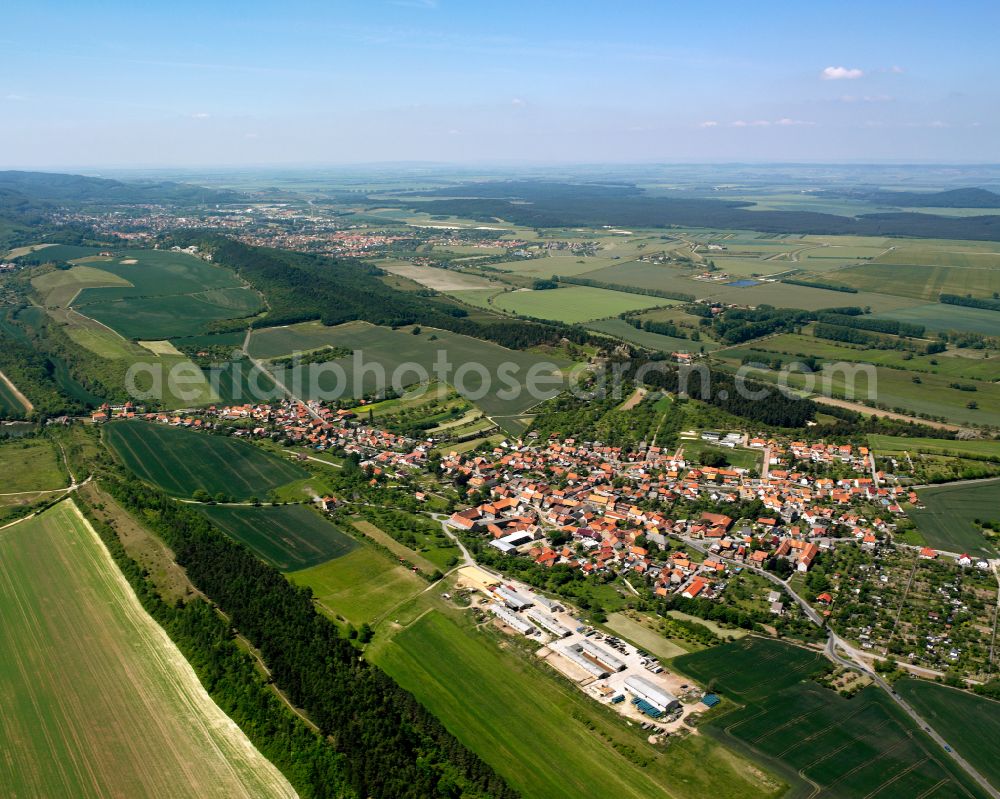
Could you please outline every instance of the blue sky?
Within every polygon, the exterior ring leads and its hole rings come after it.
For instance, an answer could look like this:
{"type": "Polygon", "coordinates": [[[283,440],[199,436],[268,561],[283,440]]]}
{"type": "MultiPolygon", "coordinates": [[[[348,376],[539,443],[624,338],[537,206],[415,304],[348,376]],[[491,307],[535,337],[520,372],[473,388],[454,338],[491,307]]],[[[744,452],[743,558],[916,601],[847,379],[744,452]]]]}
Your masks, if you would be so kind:
{"type": "Polygon", "coordinates": [[[0,167],[49,167],[331,164],[410,160],[462,162],[832,161],[1000,162],[1000,49],[996,45],[1000,4],[993,2],[640,2],[479,2],[475,0],[358,0],[354,2],[41,2],[10,3],[0,27],[0,167]]]}

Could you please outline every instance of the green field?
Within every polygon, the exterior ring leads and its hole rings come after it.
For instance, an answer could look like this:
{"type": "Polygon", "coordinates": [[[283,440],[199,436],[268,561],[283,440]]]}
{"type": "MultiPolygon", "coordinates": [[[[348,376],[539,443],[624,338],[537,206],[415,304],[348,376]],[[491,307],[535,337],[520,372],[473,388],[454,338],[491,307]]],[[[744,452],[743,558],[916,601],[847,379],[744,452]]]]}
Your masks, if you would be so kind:
{"type": "Polygon", "coordinates": [[[128,280],[112,273],[94,266],[81,264],[66,270],[55,270],[31,279],[32,286],[41,293],[43,303],[48,306],[63,307],[69,306],[79,292],[88,287],[126,287],[131,285],[128,280]]]}
{"type": "Polygon", "coordinates": [[[20,438],[0,439],[0,519],[0,525],[13,515],[23,513],[23,507],[54,499],[58,496],[58,492],[68,484],[67,476],[59,461],[53,444],[47,438],[20,438]]]}
{"type": "Polygon", "coordinates": [[[135,339],[166,339],[194,334],[204,330],[209,322],[255,314],[260,309],[259,298],[246,288],[226,289],[224,294],[206,292],[184,295],[143,297],[92,303],[85,306],[76,306],[79,312],[113,329],[126,338],[135,339]],[[224,302],[209,300],[209,296],[224,297],[224,302]]]}
{"type": "Polygon", "coordinates": [[[996,336],[1000,334],[1000,313],[991,310],[950,305],[937,302],[888,311],[875,314],[876,318],[894,319],[899,321],[925,325],[929,331],[955,330],[961,332],[970,332],[996,336]]]}
{"type": "Polygon", "coordinates": [[[257,293],[243,286],[232,271],[184,253],[156,250],[123,250],[111,258],[90,257],[68,270],[49,273],[35,278],[33,284],[47,306],[67,307],[71,303],[77,311],[113,329],[126,338],[151,340],[191,335],[203,332],[210,321],[255,315],[263,306],[257,293]]]}
{"type": "Polygon", "coordinates": [[[870,686],[850,700],[808,679],[827,663],[820,653],[805,651],[779,642],[749,637],[733,643],[676,658],[672,665],[743,705],[712,721],[705,731],[744,747],[778,768],[798,787],[795,796],[895,798],[913,796],[981,796],[977,786],[970,784],[933,743],[923,737],[913,724],[881,689],[870,686]]]}
{"type": "MultiPolygon", "coordinates": [[[[917,305],[915,300],[872,291],[853,294],[775,282],[762,283],[752,287],[729,286],[724,282],[694,280],[692,276],[698,273],[698,269],[690,269],[640,262],[627,262],[586,274],[586,278],[600,281],[649,289],[659,289],[684,292],[700,298],[708,298],[730,303],[752,305],[769,304],[777,306],[814,310],[848,304],[853,305],[869,306],[876,310],[889,310],[917,305]]],[[[761,263],[761,272],[774,273],[793,268],[793,264],[778,262],[761,263]]],[[[884,284],[876,288],[886,290],[884,284]]]]}
{"type": "Polygon", "coordinates": [[[316,512],[300,504],[276,507],[206,506],[201,509],[211,521],[228,535],[252,548],[263,560],[282,571],[291,571],[305,569],[345,555],[357,547],[358,543],[316,512]]]}
{"type": "Polygon", "coordinates": [[[474,629],[467,619],[455,619],[433,609],[386,642],[377,652],[374,660],[432,711],[464,743],[478,753],[528,799],[636,799],[652,797],[702,798],[758,797],[778,794],[779,785],[703,735],[672,743],[665,753],[648,745],[642,732],[628,726],[531,657],[503,653],[494,638],[474,629]],[[632,752],[647,765],[641,766],[624,753],[632,752]]]}
{"type": "Polygon", "coordinates": [[[894,684],[898,693],[921,714],[942,737],[994,786],[1000,786],[1000,759],[996,755],[996,743],[1000,738],[1000,702],[945,686],[914,679],[903,679],[894,684]]]}
{"type": "Polygon", "coordinates": [[[1000,258],[991,255],[993,263],[989,266],[949,266],[918,264],[906,264],[878,262],[844,269],[836,272],[837,281],[864,291],[885,291],[890,288],[892,293],[924,300],[936,299],[940,293],[947,293],[988,297],[995,291],[1000,291],[1000,258]]]}
{"type": "Polygon", "coordinates": [[[507,313],[568,323],[576,323],[616,316],[625,312],[672,304],[673,301],[655,297],[583,286],[568,286],[555,289],[536,291],[527,289],[503,293],[493,298],[491,306],[507,313]]]}
{"type": "MultiPolygon", "coordinates": [[[[865,364],[839,363],[826,364],[820,372],[806,375],[794,370],[787,375],[787,386],[798,389],[807,389],[819,394],[858,400],[873,400],[886,409],[914,415],[925,415],[952,423],[980,426],[1000,425],[1000,383],[965,380],[956,381],[953,377],[878,366],[873,367],[870,374],[865,364]],[[967,391],[951,386],[955,382],[976,386],[976,391],[967,391]],[[975,402],[978,407],[968,408],[969,402],[975,402]]],[[[752,369],[751,376],[776,381],[785,374],[766,370],[752,369]]]]}
{"type": "Polygon", "coordinates": [[[135,420],[111,423],[104,430],[105,440],[127,467],[142,479],[175,496],[191,497],[197,489],[203,489],[213,496],[220,493],[237,500],[244,500],[254,496],[264,498],[271,489],[308,476],[301,468],[238,439],[198,432],[162,424],[135,420]]]}
{"type": "Polygon", "coordinates": [[[909,514],[930,546],[946,551],[991,557],[996,557],[996,551],[974,524],[975,519],[993,521],[1000,520],[1000,480],[988,480],[968,483],[938,486],[919,490],[918,495],[925,507],[921,509],[912,509],[909,514]]]}
{"type": "Polygon", "coordinates": [[[356,625],[377,620],[390,610],[427,587],[426,581],[387,556],[368,546],[359,546],[345,555],[311,568],[290,573],[289,577],[294,583],[311,588],[319,606],[332,616],[341,616],[356,625]]]}
{"type": "Polygon", "coordinates": [[[0,473],[2,477],[2,493],[31,492],[58,489],[66,486],[68,482],[65,471],[58,460],[54,445],[45,438],[27,438],[0,442],[0,473]]]}
{"type": "Polygon", "coordinates": [[[160,627],[144,611],[96,535],[69,500],[41,515],[0,531],[0,691],[4,710],[0,715],[0,738],[4,743],[4,757],[0,758],[0,785],[5,796],[54,798],[59,797],[293,797],[295,793],[276,769],[257,752],[236,725],[212,701],[187,662],[160,627]]]}
{"type": "Polygon", "coordinates": [[[669,336],[638,329],[623,319],[608,319],[587,324],[588,329],[613,336],[651,350],[669,353],[680,351],[691,352],[699,352],[703,349],[707,352],[718,349],[718,345],[714,342],[704,339],[698,342],[687,339],[669,336]]]}
{"type": "Polygon", "coordinates": [[[389,329],[362,322],[353,322],[330,327],[315,322],[254,331],[250,341],[250,354],[256,358],[271,358],[330,345],[341,347],[360,353],[364,364],[376,367],[360,373],[356,381],[352,356],[332,361],[344,371],[341,376],[328,364],[296,368],[309,371],[289,374],[285,383],[301,381],[303,397],[360,396],[375,389],[377,366],[381,365],[387,384],[391,384],[394,375],[401,386],[411,385],[423,377],[433,377],[435,361],[442,352],[451,366],[449,374],[453,379],[459,375],[459,368],[466,364],[481,364],[491,376],[487,385],[476,369],[465,369],[461,375],[466,394],[489,415],[515,416],[556,392],[548,388],[561,382],[539,384],[540,393],[537,397],[526,391],[514,392],[517,396],[507,397],[501,395],[508,386],[497,378],[498,368],[505,363],[517,368],[512,374],[513,379],[523,378],[531,367],[538,364],[543,378],[566,365],[565,361],[505,348],[492,343],[436,329],[424,328],[415,336],[412,328],[389,329]],[[408,363],[420,369],[401,368],[408,363]]]}
{"type": "MultiPolygon", "coordinates": [[[[974,350],[950,350],[945,353],[926,355],[892,349],[871,349],[839,343],[806,335],[789,333],[776,335],[719,352],[716,356],[739,360],[750,351],[755,354],[770,352],[792,356],[802,359],[810,356],[825,361],[844,361],[879,365],[917,372],[982,380],[994,380],[1000,373],[1000,359],[992,351],[986,352],[974,350]],[[981,357],[984,353],[993,357],[981,357]]],[[[763,356],[764,363],[769,360],[763,356]]]]}
{"type": "Polygon", "coordinates": [[[971,455],[1000,461],[1000,440],[977,439],[959,440],[907,437],[896,437],[878,434],[868,434],[869,447],[878,455],[908,452],[912,455],[918,452],[955,456],[971,455]]]}

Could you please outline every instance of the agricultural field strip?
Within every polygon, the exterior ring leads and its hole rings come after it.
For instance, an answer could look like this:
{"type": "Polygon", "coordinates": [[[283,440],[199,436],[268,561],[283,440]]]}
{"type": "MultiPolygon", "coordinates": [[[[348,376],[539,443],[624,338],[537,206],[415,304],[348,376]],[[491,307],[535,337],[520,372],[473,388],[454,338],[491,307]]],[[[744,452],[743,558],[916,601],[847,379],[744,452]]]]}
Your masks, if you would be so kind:
{"type": "MultiPolygon", "coordinates": [[[[8,728],[8,746],[16,746],[20,752],[3,782],[40,795],[102,796],[107,795],[198,796],[296,796],[287,782],[208,696],[190,666],[164,632],[146,613],[97,536],[70,499],[41,515],[5,531],[0,540],[8,556],[0,560],[0,576],[19,612],[6,615],[8,623],[21,627],[31,641],[10,650],[17,659],[10,676],[26,689],[13,704],[29,703],[33,739],[8,728]],[[24,583],[32,547],[46,547],[50,557],[29,588],[24,583]],[[35,771],[28,766],[36,755],[46,762],[35,771]],[[29,527],[39,531],[26,542],[29,527]],[[73,664],[73,675],[62,672],[73,664]]],[[[17,723],[18,712],[7,715],[8,723],[17,723]]]]}

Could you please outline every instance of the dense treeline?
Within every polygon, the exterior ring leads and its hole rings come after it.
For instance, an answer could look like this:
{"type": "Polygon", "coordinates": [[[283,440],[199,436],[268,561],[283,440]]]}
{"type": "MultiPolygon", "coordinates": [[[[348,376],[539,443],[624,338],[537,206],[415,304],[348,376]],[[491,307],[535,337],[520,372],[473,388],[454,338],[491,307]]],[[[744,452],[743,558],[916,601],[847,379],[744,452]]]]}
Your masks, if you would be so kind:
{"type": "Polygon", "coordinates": [[[125,551],[114,529],[100,520],[84,505],[84,510],[144,608],[165,630],[192,666],[216,703],[239,725],[257,749],[283,773],[301,797],[353,797],[358,795],[346,784],[344,777],[344,757],[286,707],[259,675],[250,656],[239,649],[228,623],[200,598],[171,605],[162,599],[144,570],[125,551]]]}
{"type": "Polygon", "coordinates": [[[749,340],[776,333],[793,331],[814,318],[814,313],[797,309],[775,308],[767,306],[762,306],[755,309],[730,309],[715,319],[713,326],[714,333],[723,343],[738,344],[749,340]]]}
{"type": "Polygon", "coordinates": [[[786,278],[779,281],[786,284],[847,293],[858,293],[858,290],[855,288],[818,281],[807,280],[792,278],[786,278]]]}
{"type": "Polygon", "coordinates": [[[689,338],[688,333],[680,328],[675,324],[671,322],[663,322],[651,320],[644,320],[630,317],[626,314],[622,314],[622,318],[635,328],[641,330],[661,335],[677,338],[689,338]]]}
{"type": "Polygon", "coordinates": [[[951,294],[941,294],[939,300],[941,303],[982,309],[996,311],[1000,311],[1000,299],[996,298],[976,298],[969,296],[963,296],[951,294]]]}
{"type": "Polygon", "coordinates": [[[83,406],[63,394],[54,379],[54,364],[44,354],[37,351],[31,344],[18,340],[0,328],[0,369],[28,399],[34,407],[32,411],[17,412],[8,414],[9,418],[28,418],[32,416],[49,416],[83,412],[83,406]]]}
{"type": "MultiPolygon", "coordinates": [[[[467,318],[467,311],[449,302],[426,294],[400,291],[381,281],[382,270],[362,261],[254,247],[221,237],[206,239],[192,235],[183,240],[188,243],[196,242],[212,251],[215,262],[232,268],[265,296],[269,309],[264,316],[254,320],[253,325],[263,327],[318,319],[329,326],[358,319],[385,326],[423,324],[490,341],[512,349],[521,349],[542,344],[556,344],[564,337],[575,343],[585,343],[595,338],[581,328],[521,320],[474,321],[467,318]]],[[[246,321],[235,320],[235,325],[244,326],[246,321]]]]}
{"type": "Polygon", "coordinates": [[[500,181],[491,183],[472,183],[425,192],[448,198],[437,200],[401,200],[394,203],[379,198],[379,206],[393,204],[434,215],[456,216],[490,222],[500,220],[530,227],[625,227],[668,228],[672,226],[749,230],[771,233],[792,233],[838,235],[892,236],[1000,241],[1000,218],[994,215],[951,217],[912,212],[878,213],[854,217],[804,211],[769,211],[747,210],[748,202],[673,196],[652,196],[631,186],[532,182],[528,181],[500,181]]]}
{"type": "Polygon", "coordinates": [[[611,283],[580,277],[554,275],[554,279],[561,283],[578,285],[647,296],[651,296],[677,300],[685,302],[694,302],[695,296],[688,293],[651,288],[645,288],[628,285],[611,283]]]}
{"type": "Polygon", "coordinates": [[[736,416],[775,427],[797,428],[814,419],[817,407],[811,400],[784,393],[773,385],[747,379],[740,380],[726,373],[708,369],[703,363],[693,367],[674,367],[661,362],[633,363],[636,379],[649,386],[673,393],[684,393],[692,399],[700,400],[736,416]]]}
{"type": "Polygon", "coordinates": [[[368,663],[332,622],[314,611],[310,590],[293,586],[284,576],[255,557],[246,547],[228,538],[200,514],[137,482],[112,480],[106,486],[113,497],[148,524],[172,550],[192,581],[228,615],[233,626],[259,650],[275,681],[292,703],[304,710],[342,758],[341,780],[360,798],[423,799],[431,797],[514,797],[518,795],[487,764],[465,747],[410,695],[378,668],[368,663]]]}
{"type": "Polygon", "coordinates": [[[886,344],[886,339],[855,328],[836,325],[823,322],[815,324],[813,331],[814,337],[830,340],[861,345],[874,348],[883,348],[886,344]]]}
{"type": "Polygon", "coordinates": [[[880,319],[864,316],[822,312],[817,315],[818,321],[837,325],[843,327],[853,328],[882,333],[911,337],[920,337],[924,335],[926,326],[902,322],[890,319],[880,319]]]}

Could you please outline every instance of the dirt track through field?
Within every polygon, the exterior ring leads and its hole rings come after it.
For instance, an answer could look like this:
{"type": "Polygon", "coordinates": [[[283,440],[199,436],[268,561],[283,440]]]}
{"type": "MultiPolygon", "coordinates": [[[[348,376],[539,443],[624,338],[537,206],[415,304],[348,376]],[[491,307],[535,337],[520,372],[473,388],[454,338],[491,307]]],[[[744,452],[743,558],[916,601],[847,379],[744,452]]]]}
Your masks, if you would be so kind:
{"type": "Polygon", "coordinates": [[[7,386],[8,389],[11,393],[23,406],[26,411],[30,413],[34,410],[34,406],[28,399],[4,373],[0,370],[0,382],[7,386]]]}

